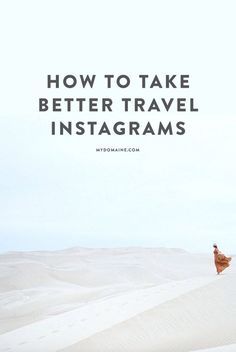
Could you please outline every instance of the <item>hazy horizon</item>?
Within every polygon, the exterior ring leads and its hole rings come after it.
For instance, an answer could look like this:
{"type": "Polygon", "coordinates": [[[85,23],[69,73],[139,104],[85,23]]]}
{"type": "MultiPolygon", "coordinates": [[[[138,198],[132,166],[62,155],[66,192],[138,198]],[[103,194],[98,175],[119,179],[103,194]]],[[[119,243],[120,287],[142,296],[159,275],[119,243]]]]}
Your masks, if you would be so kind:
{"type": "MultiPolygon", "coordinates": [[[[210,247],[209,251],[194,251],[189,249],[177,247],[167,247],[161,246],[163,247],[153,246],[120,246],[114,247],[110,246],[104,247],[93,246],[95,247],[89,246],[82,246],[78,245],[76,246],[61,248],[55,248],[39,249],[41,248],[33,249],[34,248],[28,249],[24,249],[10,250],[0,251],[0,255],[2,255],[12,253],[30,253],[57,252],[61,251],[80,250],[114,250],[130,249],[137,250],[143,250],[141,249],[148,250],[153,250],[151,249],[161,250],[165,251],[166,250],[185,252],[191,254],[207,254],[212,255],[213,251],[212,247],[210,247]]],[[[235,253],[231,252],[227,252],[226,255],[229,254],[227,255],[235,256],[235,253]]],[[[226,249],[223,247],[218,247],[223,251],[226,249]]]]}

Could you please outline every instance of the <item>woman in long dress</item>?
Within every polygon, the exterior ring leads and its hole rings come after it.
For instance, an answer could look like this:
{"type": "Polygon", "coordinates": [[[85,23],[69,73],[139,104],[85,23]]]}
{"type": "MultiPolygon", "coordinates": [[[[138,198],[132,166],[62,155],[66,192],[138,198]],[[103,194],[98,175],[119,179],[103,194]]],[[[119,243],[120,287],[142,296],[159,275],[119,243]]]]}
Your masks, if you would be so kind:
{"type": "Polygon", "coordinates": [[[229,267],[231,259],[231,257],[227,257],[222,253],[221,253],[216,244],[213,245],[214,251],[214,256],[215,264],[217,272],[217,274],[219,274],[228,267],[229,267]]]}

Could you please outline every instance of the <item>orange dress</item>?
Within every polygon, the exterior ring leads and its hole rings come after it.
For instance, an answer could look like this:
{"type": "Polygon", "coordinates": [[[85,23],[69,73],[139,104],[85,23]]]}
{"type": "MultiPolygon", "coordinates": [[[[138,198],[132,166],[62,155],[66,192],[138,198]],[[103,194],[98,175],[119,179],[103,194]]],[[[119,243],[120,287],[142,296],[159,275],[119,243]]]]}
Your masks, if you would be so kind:
{"type": "Polygon", "coordinates": [[[228,267],[229,267],[231,259],[231,257],[227,257],[218,250],[219,249],[214,249],[214,256],[215,264],[217,272],[218,273],[220,273],[228,267]]]}

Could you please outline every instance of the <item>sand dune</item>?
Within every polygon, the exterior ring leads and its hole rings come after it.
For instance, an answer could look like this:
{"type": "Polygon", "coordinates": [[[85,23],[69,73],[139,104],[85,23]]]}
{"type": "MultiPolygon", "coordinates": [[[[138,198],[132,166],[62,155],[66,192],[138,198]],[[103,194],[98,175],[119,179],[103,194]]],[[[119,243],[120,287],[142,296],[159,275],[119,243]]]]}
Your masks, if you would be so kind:
{"type": "Polygon", "coordinates": [[[235,281],[236,273],[233,266],[221,276],[215,276],[212,256],[188,253],[182,250],[159,248],[133,248],[99,249],[72,248],[64,251],[46,252],[10,253],[0,256],[0,333],[0,351],[26,352],[75,351],[91,352],[148,351],[179,351],[183,352],[200,350],[220,346],[220,348],[231,348],[236,342],[235,330],[236,316],[235,293],[236,288],[235,281]]]}
{"type": "Polygon", "coordinates": [[[152,309],[139,314],[132,318],[94,335],[68,348],[63,350],[63,352],[86,351],[92,352],[117,351],[115,352],[124,351],[130,352],[141,351],[168,351],[185,352],[215,346],[236,343],[235,325],[236,321],[236,301],[235,274],[230,273],[209,284],[185,294],[183,294],[152,309]]]}

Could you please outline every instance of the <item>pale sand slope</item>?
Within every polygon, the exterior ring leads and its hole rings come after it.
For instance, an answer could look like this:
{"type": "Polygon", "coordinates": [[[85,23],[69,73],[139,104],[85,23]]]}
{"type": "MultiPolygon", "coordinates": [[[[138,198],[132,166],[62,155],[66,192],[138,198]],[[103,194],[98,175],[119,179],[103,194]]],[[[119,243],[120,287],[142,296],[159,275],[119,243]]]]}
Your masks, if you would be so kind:
{"type": "Polygon", "coordinates": [[[230,345],[220,346],[215,348],[203,349],[195,351],[192,352],[235,352],[236,350],[236,344],[232,344],[230,345]]]}
{"type": "Polygon", "coordinates": [[[80,308],[45,319],[25,326],[4,334],[0,335],[0,350],[6,351],[29,352],[33,351],[36,352],[45,351],[50,352],[57,351],[61,349],[111,327],[121,322],[128,320],[133,317],[162,303],[175,298],[189,291],[205,285],[212,281],[216,281],[216,278],[208,277],[200,278],[188,279],[143,289],[137,289],[125,294],[118,294],[109,298],[107,297],[88,304],[80,308]]]}
{"type": "Polygon", "coordinates": [[[86,352],[149,352],[184,352],[211,347],[220,346],[216,351],[236,351],[235,346],[224,346],[226,345],[236,343],[236,273],[232,270],[227,270],[229,271],[217,279],[217,280],[205,286],[178,297],[140,314],[128,320],[94,335],[72,346],[60,351],[67,352],[77,352],[81,351],[86,352]]]}
{"type": "MultiPolygon", "coordinates": [[[[92,249],[77,248],[61,251],[49,252],[11,253],[0,256],[0,324],[1,328],[0,343],[0,351],[17,352],[49,352],[58,351],[73,345],[64,351],[99,351],[98,344],[101,351],[151,351],[155,344],[155,352],[162,351],[156,347],[164,345],[165,351],[177,350],[175,344],[181,340],[185,349],[184,341],[196,335],[196,325],[207,327],[216,333],[214,300],[219,303],[217,308],[227,322],[222,329],[221,344],[236,342],[231,337],[230,332],[233,310],[233,302],[229,310],[234,288],[233,284],[234,270],[228,270],[227,275],[220,277],[215,276],[211,255],[191,254],[181,250],[171,249],[131,248],[103,249],[92,249]],[[182,337],[179,331],[184,321],[189,321],[188,327],[182,337]],[[188,300],[192,297],[188,310],[179,308],[185,305],[184,300],[188,300]],[[165,305],[173,305],[175,314],[167,308],[162,312],[165,305]],[[215,294],[210,298],[214,285],[216,285],[215,294]],[[230,288],[224,289],[225,284],[230,288]],[[128,330],[124,327],[128,323],[128,330]]],[[[205,330],[200,328],[198,343],[193,343],[194,349],[218,345],[210,340],[205,341],[205,330]]]]}
{"type": "Polygon", "coordinates": [[[0,256],[0,334],[33,322],[83,306],[97,299],[142,288],[149,287],[200,276],[211,276],[214,272],[211,255],[198,255],[188,253],[182,250],[158,248],[132,248],[98,249],[75,248],[60,251],[48,252],[12,252],[0,256]]]}

